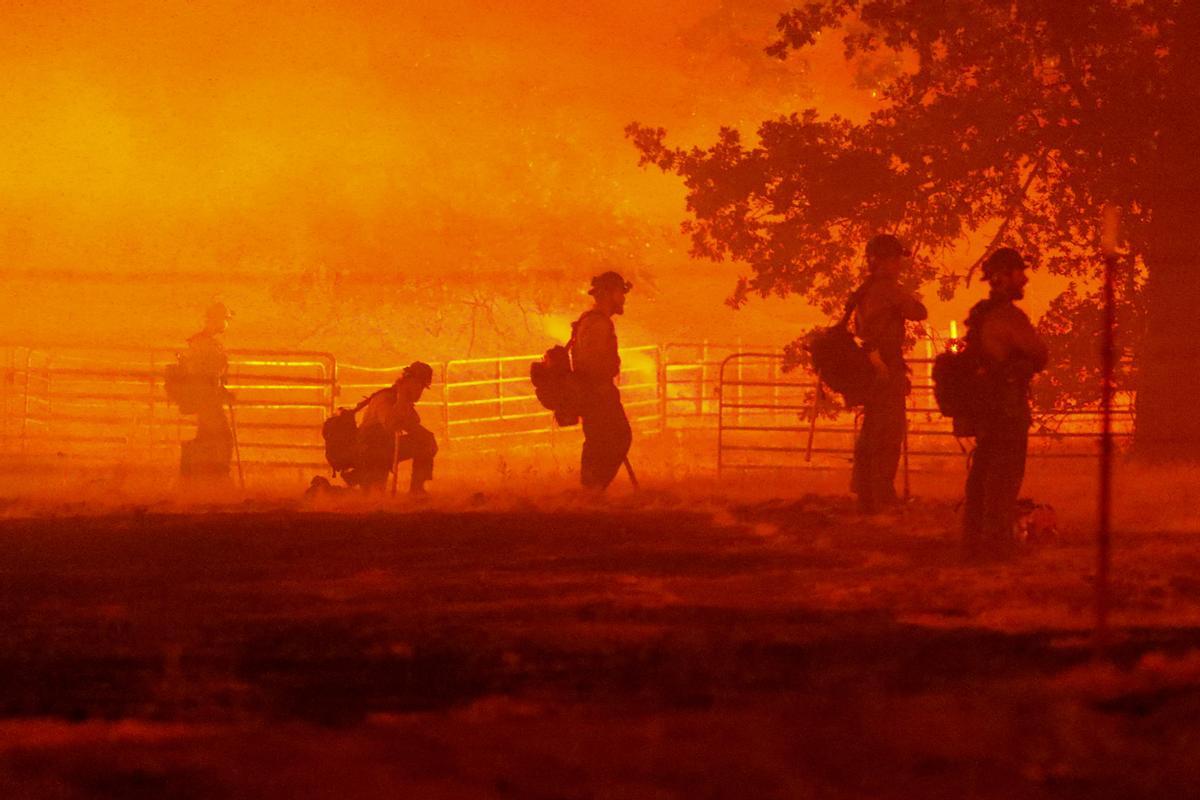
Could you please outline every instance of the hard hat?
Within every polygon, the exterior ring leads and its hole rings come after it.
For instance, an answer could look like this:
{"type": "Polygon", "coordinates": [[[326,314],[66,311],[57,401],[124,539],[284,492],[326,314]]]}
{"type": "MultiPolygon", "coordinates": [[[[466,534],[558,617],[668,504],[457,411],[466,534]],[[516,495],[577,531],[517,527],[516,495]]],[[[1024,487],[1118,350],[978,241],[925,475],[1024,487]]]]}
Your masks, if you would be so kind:
{"type": "Polygon", "coordinates": [[[981,269],[984,280],[989,280],[998,275],[1026,268],[1026,263],[1018,251],[1010,247],[1003,247],[991,253],[983,263],[981,269]]]}
{"type": "Polygon", "coordinates": [[[233,314],[223,302],[215,302],[206,309],[205,316],[206,320],[222,320],[227,321],[233,318],[233,314]]]}
{"type": "Polygon", "coordinates": [[[592,278],[589,293],[594,296],[600,291],[611,289],[618,289],[624,292],[629,292],[632,288],[633,284],[625,279],[618,273],[614,271],[607,271],[592,278]]]}
{"type": "Polygon", "coordinates": [[[411,378],[418,381],[424,388],[428,388],[432,385],[433,375],[433,371],[430,365],[420,361],[416,361],[404,368],[402,375],[402,379],[406,379],[411,378]]]}
{"type": "Polygon", "coordinates": [[[866,257],[871,260],[900,256],[909,257],[913,254],[895,235],[885,233],[874,236],[868,243],[866,249],[866,257]]]}

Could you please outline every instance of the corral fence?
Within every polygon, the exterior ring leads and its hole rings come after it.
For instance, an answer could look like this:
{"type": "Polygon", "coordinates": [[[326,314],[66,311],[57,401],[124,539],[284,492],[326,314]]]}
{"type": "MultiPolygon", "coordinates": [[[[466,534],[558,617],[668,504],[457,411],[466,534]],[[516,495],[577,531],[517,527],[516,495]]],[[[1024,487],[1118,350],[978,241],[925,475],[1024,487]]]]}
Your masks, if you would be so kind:
{"type": "MultiPolygon", "coordinates": [[[[194,418],[183,416],[166,396],[163,380],[166,365],[176,361],[176,350],[161,348],[35,348],[16,346],[0,350],[4,378],[0,383],[0,442],[6,454],[36,461],[70,457],[72,463],[177,460],[180,441],[193,435],[194,418]]],[[[242,459],[249,464],[281,466],[324,464],[320,425],[334,408],[337,394],[337,365],[332,353],[231,349],[228,387],[235,394],[234,410],[242,459]]]]}
{"type": "MultiPolygon", "coordinates": [[[[423,423],[437,434],[439,441],[449,444],[470,443],[476,449],[545,444],[564,436],[578,435],[578,428],[560,429],[554,423],[552,417],[538,402],[529,379],[529,366],[541,356],[517,356],[453,360],[435,365],[435,384],[418,405],[423,423]]],[[[621,389],[623,401],[631,422],[641,434],[661,430],[664,422],[660,376],[665,368],[661,360],[663,347],[649,346],[622,349],[621,389]]],[[[370,367],[345,364],[338,366],[339,386],[347,404],[393,381],[404,366],[370,367]]]]}
{"type": "MultiPolygon", "coordinates": [[[[860,410],[849,410],[811,374],[801,370],[784,372],[782,354],[769,352],[737,352],[723,358],[717,371],[717,470],[773,470],[795,468],[846,468],[851,463],[861,415],[860,410]]],[[[902,471],[939,468],[946,459],[962,459],[969,451],[968,445],[954,435],[949,421],[941,416],[935,403],[931,378],[932,358],[910,359],[912,390],[907,399],[907,428],[902,451],[902,471]]],[[[1096,458],[1099,417],[1097,409],[1063,409],[1036,421],[1031,433],[1029,455],[1034,458],[1096,458]]],[[[1133,432],[1133,404],[1128,396],[1116,408],[1114,431],[1119,440],[1130,440],[1133,432]]]]}
{"type": "MultiPolygon", "coordinates": [[[[857,420],[851,413],[811,419],[816,387],[812,376],[782,371],[782,357],[771,347],[693,342],[622,349],[621,394],[634,429],[641,435],[667,430],[717,435],[716,460],[721,469],[754,469],[796,466],[844,466],[850,456],[857,420]]],[[[194,434],[194,418],[184,416],[167,400],[162,380],[165,367],[176,360],[176,348],[31,347],[16,345],[0,347],[0,447],[8,462],[70,459],[71,464],[132,464],[178,460],[179,443],[194,434]]],[[[321,423],[333,411],[393,382],[403,366],[363,366],[338,362],[332,353],[231,349],[229,387],[236,397],[234,409],[244,465],[324,469],[321,423]]],[[[423,419],[445,447],[485,451],[577,441],[580,428],[559,429],[537,401],[528,379],[528,367],[539,355],[454,360],[434,365],[435,382],[418,407],[423,419]]],[[[933,407],[927,359],[914,360],[914,391],[911,397],[908,459],[928,459],[962,454],[947,425],[933,407]]],[[[1034,454],[1062,456],[1091,454],[1097,426],[1094,411],[1070,412],[1060,429],[1035,433],[1034,454]]],[[[1132,414],[1127,406],[1121,432],[1132,430],[1132,414]]]]}

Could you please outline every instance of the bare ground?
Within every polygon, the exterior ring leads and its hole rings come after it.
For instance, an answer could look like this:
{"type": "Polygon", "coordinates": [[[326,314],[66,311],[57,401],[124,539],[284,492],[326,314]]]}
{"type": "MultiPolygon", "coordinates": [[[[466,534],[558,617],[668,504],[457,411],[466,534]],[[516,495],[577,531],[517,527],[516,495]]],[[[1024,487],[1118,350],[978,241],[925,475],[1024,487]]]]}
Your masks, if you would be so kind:
{"type": "Polygon", "coordinates": [[[1118,634],[1108,662],[1094,662],[1088,638],[1093,553],[1085,538],[1061,540],[1007,564],[965,565],[952,545],[950,506],[924,505],[894,526],[872,527],[855,520],[841,501],[810,497],[799,501],[731,505],[716,513],[660,508],[325,513],[286,511],[167,514],[146,512],[4,521],[0,533],[0,797],[57,798],[619,798],[1192,797],[1200,752],[1200,555],[1189,533],[1141,533],[1121,540],[1117,553],[1118,634]]]}

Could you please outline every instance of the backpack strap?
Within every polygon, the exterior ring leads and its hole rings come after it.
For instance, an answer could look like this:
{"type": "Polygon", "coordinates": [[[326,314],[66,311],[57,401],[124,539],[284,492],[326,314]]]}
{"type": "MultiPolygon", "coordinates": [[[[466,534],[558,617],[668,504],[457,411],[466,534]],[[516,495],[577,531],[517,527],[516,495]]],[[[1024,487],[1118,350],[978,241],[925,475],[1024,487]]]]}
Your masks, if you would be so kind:
{"type": "Polygon", "coordinates": [[[568,351],[572,353],[577,340],[578,330],[584,319],[591,315],[603,313],[597,309],[592,308],[582,314],[571,326],[571,336],[565,346],[568,351]]]}
{"type": "Polygon", "coordinates": [[[990,312],[1005,301],[999,301],[990,296],[981,300],[971,308],[965,321],[966,331],[962,338],[966,344],[978,343],[982,330],[983,323],[990,312]]]}
{"type": "Polygon", "coordinates": [[[395,388],[394,385],[376,391],[364,397],[352,410],[355,413],[359,412],[367,406],[375,397],[388,392],[393,392],[395,388]]]}
{"type": "Polygon", "coordinates": [[[869,276],[850,296],[848,299],[842,316],[834,327],[837,328],[847,328],[852,317],[866,290],[870,283],[871,279],[869,276]]]}

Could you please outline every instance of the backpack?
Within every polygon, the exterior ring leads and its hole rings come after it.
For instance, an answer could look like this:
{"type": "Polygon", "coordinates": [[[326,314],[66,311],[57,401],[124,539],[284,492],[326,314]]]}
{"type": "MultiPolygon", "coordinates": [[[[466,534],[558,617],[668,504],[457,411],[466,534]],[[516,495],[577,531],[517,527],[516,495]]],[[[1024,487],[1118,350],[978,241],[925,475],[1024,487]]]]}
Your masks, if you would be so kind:
{"type": "Polygon", "coordinates": [[[983,399],[983,366],[972,348],[963,348],[958,350],[949,349],[936,357],[932,371],[934,382],[934,400],[937,404],[937,410],[954,421],[977,419],[983,399]]]}
{"type": "Polygon", "coordinates": [[[169,401],[177,405],[182,414],[193,414],[198,412],[198,399],[196,389],[196,383],[190,373],[183,355],[179,355],[176,363],[167,365],[164,370],[163,379],[165,393],[169,401]]]}
{"type": "MultiPolygon", "coordinates": [[[[994,392],[975,332],[978,326],[969,316],[967,333],[963,345],[958,347],[950,346],[935,358],[931,373],[935,401],[941,415],[952,419],[954,435],[962,437],[976,436],[977,422],[987,416],[990,396],[994,392]]],[[[981,305],[972,310],[972,317],[976,314],[981,305]]]]}
{"type": "Polygon", "coordinates": [[[530,368],[530,378],[535,390],[535,395],[544,408],[553,412],[557,424],[563,428],[579,424],[582,390],[573,369],[572,359],[578,326],[586,314],[572,324],[572,335],[566,345],[557,345],[547,350],[540,361],[532,362],[530,368]]]}
{"type": "Polygon", "coordinates": [[[366,397],[353,408],[341,408],[332,416],[325,420],[322,426],[322,433],[326,460],[335,475],[358,466],[358,427],[356,419],[357,412],[365,408],[374,397],[383,392],[391,391],[389,386],[366,397]]]}
{"type": "Polygon", "coordinates": [[[322,428],[325,457],[334,474],[355,467],[357,460],[357,433],[358,429],[354,409],[342,408],[324,422],[322,428]]]}
{"type": "Polygon", "coordinates": [[[536,397],[543,407],[553,412],[555,420],[560,426],[568,427],[579,423],[576,377],[572,369],[570,353],[570,346],[557,345],[547,350],[540,361],[530,363],[530,379],[534,387],[536,397]]]}
{"type": "Polygon", "coordinates": [[[863,404],[875,380],[875,370],[866,351],[849,330],[849,322],[863,292],[862,286],[851,297],[840,320],[832,326],[818,329],[809,334],[804,345],[810,356],[813,368],[822,383],[842,396],[847,408],[863,404]]]}

